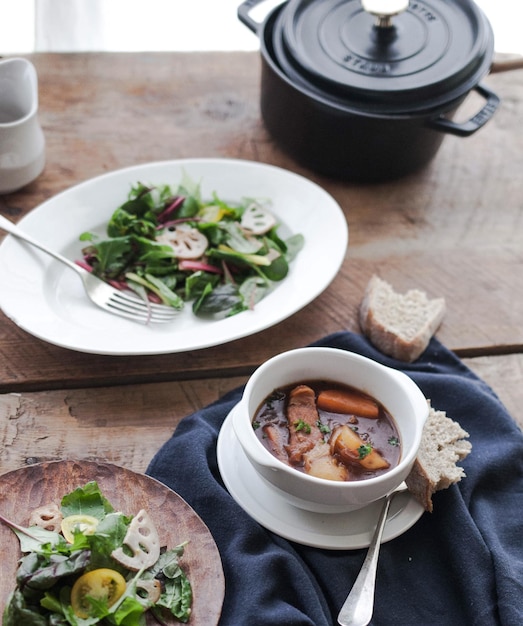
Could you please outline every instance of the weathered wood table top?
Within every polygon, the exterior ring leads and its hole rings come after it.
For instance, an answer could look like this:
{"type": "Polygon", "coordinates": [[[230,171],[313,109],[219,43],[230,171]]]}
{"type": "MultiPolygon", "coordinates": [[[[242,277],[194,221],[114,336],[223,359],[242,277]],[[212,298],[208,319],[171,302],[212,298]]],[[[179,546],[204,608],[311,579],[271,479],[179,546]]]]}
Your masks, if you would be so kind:
{"type": "Polygon", "coordinates": [[[39,76],[40,119],[47,141],[47,165],[41,177],[23,190],[0,198],[0,212],[15,222],[44,200],[86,179],[126,166],[153,161],[191,157],[230,157],[274,164],[305,175],[327,189],[340,204],[350,225],[350,248],[340,273],[320,297],[284,322],[254,335],[221,346],[179,354],[115,357],[79,353],[50,345],[29,335],[0,313],[0,474],[39,461],[70,458],[112,462],[142,472],[157,449],[169,437],[180,419],[244,382],[254,367],[280,351],[305,345],[329,333],[344,329],[358,331],[357,311],[366,283],[375,272],[403,291],[418,286],[432,297],[444,296],[449,309],[437,337],[492,386],[519,424],[523,424],[523,191],[523,70],[492,74],[484,81],[502,98],[502,106],[483,129],[468,139],[447,136],[434,161],[425,170],[394,182],[366,185],[329,180],[299,166],[278,148],[264,128],[259,111],[260,58],[258,53],[31,54],[39,76]]]}

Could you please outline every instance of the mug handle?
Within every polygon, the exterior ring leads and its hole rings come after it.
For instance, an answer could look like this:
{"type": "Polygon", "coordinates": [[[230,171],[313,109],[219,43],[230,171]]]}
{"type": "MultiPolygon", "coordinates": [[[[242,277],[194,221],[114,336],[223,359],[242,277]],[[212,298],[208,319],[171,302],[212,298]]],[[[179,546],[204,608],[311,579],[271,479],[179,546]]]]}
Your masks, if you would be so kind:
{"type": "Polygon", "coordinates": [[[482,85],[475,85],[474,90],[486,100],[483,108],[467,121],[462,123],[458,123],[448,119],[442,115],[429,121],[429,126],[440,131],[462,137],[466,137],[471,135],[482,127],[493,115],[500,103],[500,99],[494,92],[482,85]]]}

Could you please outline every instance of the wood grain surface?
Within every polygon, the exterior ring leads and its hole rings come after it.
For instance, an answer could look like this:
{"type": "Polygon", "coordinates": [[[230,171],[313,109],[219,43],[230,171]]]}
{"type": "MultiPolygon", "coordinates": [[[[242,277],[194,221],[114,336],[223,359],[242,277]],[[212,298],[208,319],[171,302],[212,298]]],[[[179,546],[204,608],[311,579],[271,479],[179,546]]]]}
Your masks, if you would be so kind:
{"type": "MultiPolygon", "coordinates": [[[[182,498],[154,479],[110,464],[73,461],[37,464],[0,476],[0,510],[5,518],[27,527],[31,511],[39,506],[54,502],[58,504],[64,495],[92,480],[96,480],[104,494],[116,509],[132,516],[142,509],[147,510],[156,525],[162,546],[172,547],[189,540],[181,563],[192,584],[194,597],[190,625],[195,626],[211,626],[218,623],[224,597],[224,579],[219,552],[207,527],[182,498]]],[[[2,613],[9,594],[14,587],[18,559],[20,555],[18,537],[8,528],[0,523],[0,615],[2,613]]],[[[174,618],[169,624],[180,624],[174,618]]],[[[147,624],[157,623],[149,618],[147,624]]]]}
{"type": "MultiPolygon", "coordinates": [[[[0,474],[39,462],[69,459],[111,462],[142,473],[156,451],[171,435],[181,419],[244,382],[257,365],[278,352],[304,345],[332,332],[344,329],[358,331],[357,310],[370,275],[378,273],[400,291],[419,286],[431,296],[445,296],[448,310],[437,336],[494,389],[516,421],[523,426],[523,202],[523,135],[519,130],[523,112],[523,71],[491,74],[484,81],[502,98],[502,106],[483,129],[470,138],[447,137],[433,162],[420,172],[390,183],[362,185],[322,177],[301,167],[280,150],[264,128],[259,109],[260,56],[256,53],[152,53],[142,54],[30,54],[38,72],[40,105],[39,116],[47,142],[47,165],[41,177],[18,193],[0,196],[0,212],[15,222],[44,200],[87,179],[126,166],[158,160],[191,157],[222,157],[248,159],[274,164],[307,176],[328,190],[343,208],[350,230],[349,252],[338,276],[320,297],[289,319],[255,335],[217,347],[180,354],[143,357],[112,357],[83,354],[49,345],[25,333],[0,312],[0,474]]],[[[472,97],[459,115],[464,118],[479,105],[472,97]]]]}
{"type": "Polygon", "coordinates": [[[214,53],[80,54],[36,54],[31,57],[38,71],[40,98],[39,115],[47,141],[47,166],[38,180],[20,192],[0,197],[0,211],[15,222],[42,201],[86,179],[128,165],[164,159],[205,156],[242,158],[275,164],[307,176],[327,189],[342,206],[350,228],[349,252],[339,275],[319,298],[292,317],[261,333],[217,347],[180,354],[143,357],[108,357],[76,353],[47,344],[25,333],[0,314],[0,393],[114,385],[248,375],[259,363],[280,351],[303,345],[342,328],[357,330],[356,311],[371,274],[378,273],[401,291],[414,287],[424,288],[431,296],[445,296],[449,310],[437,336],[461,357],[482,357],[520,353],[523,345],[523,203],[523,136],[519,131],[523,110],[523,70],[489,75],[484,81],[503,99],[500,109],[482,130],[468,139],[447,136],[434,161],[422,171],[394,182],[370,185],[331,180],[304,169],[282,152],[265,130],[259,111],[260,59],[258,53],[214,53]]]}
{"type": "Polygon", "coordinates": [[[220,398],[228,391],[244,383],[245,378],[231,378],[162,383],[139,384],[91,389],[60,390],[0,395],[0,474],[36,463],[66,459],[109,462],[143,473],[155,453],[170,438],[181,419],[220,398]]]}
{"type": "MultiPolygon", "coordinates": [[[[102,460],[143,473],[155,454],[174,432],[181,419],[219,399],[228,391],[246,383],[246,377],[234,377],[229,379],[213,379],[178,382],[141,384],[98,388],[94,390],[81,389],[32,392],[0,395],[0,474],[36,463],[66,459],[94,461],[102,460]]],[[[523,379],[523,355],[465,359],[465,364],[469,367],[492,387],[520,427],[523,428],[523,419],[521,383],[523,379]]],[[[459,415],[449,416],[459,421],[459,415]]]]}

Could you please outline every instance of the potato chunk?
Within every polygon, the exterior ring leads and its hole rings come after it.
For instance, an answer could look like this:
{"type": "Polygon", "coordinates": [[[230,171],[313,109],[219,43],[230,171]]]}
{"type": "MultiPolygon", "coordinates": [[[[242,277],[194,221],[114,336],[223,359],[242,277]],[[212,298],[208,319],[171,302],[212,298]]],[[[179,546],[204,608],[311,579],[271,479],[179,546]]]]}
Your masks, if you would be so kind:
{"type": "Polygon", "coordinates": [[[320,442],[315,445],[313,449],[308,452],[304,455],[304,471],[308,474],[320,478],[338,481],[344,481],[348,479],[348,469],[342,464],[341,464],[332,456],[329,443],[320,442]]]}
{"type": "Polygon", "coordinates": [[[338,454],[341,460],[346,463],[353,464],[357,463],[362,467],[368,470],[388,469],[391,465],[373,448],[368,445],[353,429],[346,425],[337,428],[333,433],[330,440],[330,445],[332,453],[338,454]]]}

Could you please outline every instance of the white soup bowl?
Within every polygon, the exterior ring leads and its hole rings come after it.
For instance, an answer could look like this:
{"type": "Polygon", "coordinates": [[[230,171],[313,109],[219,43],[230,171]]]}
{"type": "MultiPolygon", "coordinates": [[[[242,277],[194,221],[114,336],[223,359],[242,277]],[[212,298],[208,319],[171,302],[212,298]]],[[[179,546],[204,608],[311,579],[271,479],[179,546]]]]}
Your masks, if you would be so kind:
{"type": "Polygon", "coordinates": [[[340,349],[324,347],[307,347],[284,352],[270,359],[260,366],[248,380],[241,400],[233,411],[232,422],[235,433],[247,458],[261,478],[296,507],[316,512],[335,513],[345,512],[361,508],[385,496],[401,484],[408,475],[416,458],[428,412],[427,401],[418,386],[405,374],[357,354],[340,349]],[[392,416],[399,433],[401,452],[399,463],[388,471],[378,476],[356,481],[337,481],[311,476],[281,461],[270,452],[257,437],[252,423],[257,410],[268,395],[278,388],[313,380],[324,380],[351,386],[371,396],[385,407],[392,416]]]}

